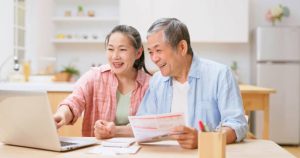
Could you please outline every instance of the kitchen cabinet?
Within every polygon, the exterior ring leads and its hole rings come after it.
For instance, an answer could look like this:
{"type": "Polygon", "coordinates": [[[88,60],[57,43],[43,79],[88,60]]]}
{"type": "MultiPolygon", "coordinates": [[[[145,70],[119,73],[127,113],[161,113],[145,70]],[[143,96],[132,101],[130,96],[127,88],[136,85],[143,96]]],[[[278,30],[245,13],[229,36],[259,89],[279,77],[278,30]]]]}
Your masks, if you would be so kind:
{"type": "Polygon", "coordinates": [[[219,0],[196,0],[194,6],[194,10],[197,10],[197,14],[196,19],[200,21],[192,24],[195,19],[190,16],[187,25],[191,25],[191,32],[194,36],[195,40],[199,41],[208,42],[238,42],[236,43],[244,42],[242,43],[248,42],[249,16],[249,9],[248,0],[225,0],[227,1],[219,0]]]}
{"type": "Polygon", "coordinates": [[[191,40],[193,42],[210,42],[214,43],[218,42],[223,43],[241,43],[248,42],[248,25],[249,21],[248,4],[248,0],[231,0],[227,1],[215,0],[166,0],[162,1],[158,0],[145,0],[141,1],[137,0],[128,0],[124,1],[120,1],[120,22],[122,23],[131,25],[137,28],[140,32],[144,41],[146,40],[146,34],[149,27],[156,19],[164,17],[173,17],[177,18],[186,24],[190,32],[191,40]]]}
{"type": "Polygon", "coordinates": [[[26,37],[26,41],[30,41],[26,45],[26,54],[31,61],[32,70],[32,74],[52,74],[61,70],[66,66],[71,65],[77,67],[82,74],[88,70],[92,64],[97,64],[95,65],[106,63],[104,44],[104,39],[106,35],[115,25],[119,24],[119,0],[45,0],[41,1],[37,0],[28,1],[27,18],[28,26],[26,37]],[[55,72],[43,73],[51,62],[55,72]],[[78,16],[77,13],[79,6],[82,6],[83,11],[83,15],[78,16]],[[94,11],[94,16],[89,16],[87,15],[89,11],[94,11]]]}
{"type": "MultiPolygon", "coordinates": [[[[68,125],[61,127],[58,131],[59,135],[62,136],[66,136],[79,137],[81,136],[82,122],[82,117],[80,117],[76,122],[76,123],[72,125],[68,125]]],[[[62,92],[50,91],[49,93],[48,91],[48,96],[51,106],[52,112],[55,113],[60,102],[68,96],[71,92],[62,92]]]]}
{"type": "MultiPolygon", "coordinates": [[[[111,29],[111,28],[119,23],[119,7],[118,0],[88,0],[84,1],[78,0],[71,1],[65,0],[55,0],[53,6],[54,14],[52,19],[54,26],[54,33],[52,42],[55,44],[76,44],[80,43],[85,44],[99,44],[104,43],[104,39],[106,35],[111,29]]],[[[88,46],[91,47],[91,45],[88,46]]]]}
{"type": "Polygon", "coordinates": [[[59,71],[63,69],[66,65],[71,65],[77,68],[80,72],[82,74],[89,70],[92,65],[100,65],[107,62],[107,58],[105,56],[105,48],[104,43],[106,35],[111,31],[113,27],[119,24],[119,0],[52,0],[53,2],[51,20],[51,25],[53,25],[53,29],[51,32],[51,36],[48,41],[53,48],[51,52],[56,59],[56,70],[59,71]],[[87,14],[89,12],[94,12],[93,16],[87,14]],[[82,8],[82,13],[78,13],[79,8],[82,8]]]}

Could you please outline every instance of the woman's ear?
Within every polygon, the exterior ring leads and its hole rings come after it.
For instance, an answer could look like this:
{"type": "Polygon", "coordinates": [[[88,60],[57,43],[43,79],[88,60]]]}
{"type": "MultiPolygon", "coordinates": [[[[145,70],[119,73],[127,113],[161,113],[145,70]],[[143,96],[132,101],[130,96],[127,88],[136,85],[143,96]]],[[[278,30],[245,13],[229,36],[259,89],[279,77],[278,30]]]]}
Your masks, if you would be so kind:
{"type": "Polygon", "coordinates": [[[136,59],[139,59],[141,56],[143,52],[143,47],[140,47],[138,50],[136,57],[136,59]]]}

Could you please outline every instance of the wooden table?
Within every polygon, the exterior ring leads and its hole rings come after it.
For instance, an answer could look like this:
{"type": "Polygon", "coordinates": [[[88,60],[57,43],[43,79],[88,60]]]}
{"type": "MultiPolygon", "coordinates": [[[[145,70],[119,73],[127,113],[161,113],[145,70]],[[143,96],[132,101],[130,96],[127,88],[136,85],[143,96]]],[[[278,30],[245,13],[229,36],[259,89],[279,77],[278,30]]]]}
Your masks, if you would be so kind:
{"type": "Polygon", "coordinates": [[[269,97],[271,93],[275,93],[275,91],[274,89],[258,87],[249,85],[239,85],[242,97],[244,107],[246,114],[248,114],[252,111],[262,110],[263,112],[264,117],[263,121],[263,139],[269,139],[269,97]]]}
{"type": "MultiPolygon", "coordinates": [[[[226,145],[226,158],[295,158],[294,156],[273,142],[268,140],[245,140],[244,142],[236,144],[226,145]]],[[[0,144],[0,157],[3,158],[84,158],[93,158],[106,157],[110,158],[113,156],[107,156],[99,154],[88,154],[87,152],[93,148],[98,146],[94,146],[73,151],[67,152],[55,152],[35,149],[20,147],[4,145],[0,144]]],[[[118,157],[131,158],[184,158],[198,158],[197,150],[182,149],[176,142],[170,141],[168,142],[162,142],[150,145],[142,145],[142,148],[136,154],[132,155],[118,155],[118,157]]]]}

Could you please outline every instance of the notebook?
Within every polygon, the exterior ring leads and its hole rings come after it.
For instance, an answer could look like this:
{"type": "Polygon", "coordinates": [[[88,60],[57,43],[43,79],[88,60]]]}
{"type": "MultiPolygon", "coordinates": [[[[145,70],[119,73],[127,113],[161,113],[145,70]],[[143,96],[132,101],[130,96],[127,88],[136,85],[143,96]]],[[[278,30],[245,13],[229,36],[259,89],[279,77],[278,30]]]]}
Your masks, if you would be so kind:
{"type": "Polygon", "coordinates": [[[96,144],[97,140],[93,139],[88,140],[80,138],[66,138],[68,137],[60,138],[58,135],[56,127],[51,110],[46,91],[20,91],[4,90],[0,90],[0,141],[6,144],[27,147],[36,148],[55,151],[65,151],[96,144]]]}

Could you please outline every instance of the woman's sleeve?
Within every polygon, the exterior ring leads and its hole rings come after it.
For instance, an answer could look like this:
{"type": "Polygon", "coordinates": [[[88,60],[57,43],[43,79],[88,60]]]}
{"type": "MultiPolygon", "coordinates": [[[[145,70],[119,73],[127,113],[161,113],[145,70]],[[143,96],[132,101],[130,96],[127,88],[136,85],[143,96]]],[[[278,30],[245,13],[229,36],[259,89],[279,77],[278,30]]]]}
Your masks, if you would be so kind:
{"type": "Polygon", "coordinates": [[[85,73],[76,83],[73,92],[59,104],[59,106],[63,105],[67,105],[70,109],[73,115],[73,118],[70,124],[74,124],[78,118],[79,118],[86,107],[87,102],[90,97],[93,97],[93,89],[95,74],[95,70],[90,69],[87,73],[85,73]]]}

